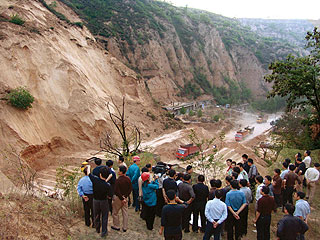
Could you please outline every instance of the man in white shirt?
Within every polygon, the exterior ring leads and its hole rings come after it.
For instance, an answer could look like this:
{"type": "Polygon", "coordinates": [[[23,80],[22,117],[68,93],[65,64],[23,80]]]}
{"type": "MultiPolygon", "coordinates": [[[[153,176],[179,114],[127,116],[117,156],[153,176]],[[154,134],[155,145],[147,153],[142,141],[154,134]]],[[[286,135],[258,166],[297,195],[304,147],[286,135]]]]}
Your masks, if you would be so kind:
{"type": "Polygon", "coordinates": [[[256,203],[262,196],[261,191],[260,191],[264,185],[263,180],[264,180],[262,176],[258,175],[255,179],[257,184],[258,184],[257,191],[256,189],[256,194],[255,199],[256,197],[256,203]]]}
{"type": "Polygon", "coordinates": [[[215,197],[214,199],[207,202],[205,209],[205,215],[207,219],[207,223],[205,233],[203,239],[204,240],[208,240],[210,239],[212,235],[214,235],[214,239],[220,240],[220,234],[222,227],[222,223],[226,220],[227,216],[228,213],[226,204],[220,200],[223,195],[223,190],[220,189],[215,192],[215,197]]]}
{"type": "Polygon", "coordinates": [[[306,150],[304,153],[305,158],[304,158],[303,162],[305,163],[307,169],[308,168],[309,168],[311,164],[312,158],[311,160],[310,154],[311,156],[311,152],[310,150],[306,150]]]}
{"type": "Polygon", "coordinates": [[[305,176],[307,184],[307,198],[310,205],[312,204],[312,201],[315,193],[316,185],[317,180],[318,182],[319,176],[320,165],[319,163],[315,163],[314,166],[314,168],[308,168],[306,172],[305,171],[305,176]]]}

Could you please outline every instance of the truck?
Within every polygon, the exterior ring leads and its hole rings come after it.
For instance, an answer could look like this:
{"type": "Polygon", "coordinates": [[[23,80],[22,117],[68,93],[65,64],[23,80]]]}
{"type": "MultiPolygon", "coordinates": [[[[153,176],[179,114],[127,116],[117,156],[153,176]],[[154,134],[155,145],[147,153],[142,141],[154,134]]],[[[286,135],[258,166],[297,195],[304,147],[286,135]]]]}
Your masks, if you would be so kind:
{"type": "Polygon", "coordinates": [[[199,148],[191,143],[191,144],[184,145],[180,145],[180,146],[177,151],[176,153],[176,157],[181,160],[186,159],[186,158],[191,156],[197,153],[198,151],[199,153],[199,148]]]}
{"type": "Polygon", "coordinates": [[[248,135],[253,133],[254,129],[254,127],[246,126],[248,127],[246,127],[243,129],[237,131],[235,135],[235,140],[238,141],[236,142],[241,141],[247,137],[248,135]]]}
{"type": "Polygon", "coordinates": [[[259,115],[256,121],[256,122],[260,124],[260,123],[264,123],[267,122],[268,118],[267,116],[260,115],[260,117],[259,115]]]}

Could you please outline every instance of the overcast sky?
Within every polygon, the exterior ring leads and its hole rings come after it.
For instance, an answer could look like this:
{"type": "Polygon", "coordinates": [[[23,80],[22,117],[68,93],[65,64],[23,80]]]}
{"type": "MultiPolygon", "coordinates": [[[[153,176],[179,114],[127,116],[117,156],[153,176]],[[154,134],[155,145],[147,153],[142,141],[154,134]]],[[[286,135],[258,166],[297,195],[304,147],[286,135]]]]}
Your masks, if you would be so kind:
{"type": "Polygon", "coordinates": [[[246,18],[258,18],[281,19],[312,19],[316,20],[320,19],[320,0],[166,0],[166,2],[170,2],[177,6],[181,6],[185,7],[187,5],[191,8],[203,9],[215,13],[220,14],[227,17],[246,18]]]}

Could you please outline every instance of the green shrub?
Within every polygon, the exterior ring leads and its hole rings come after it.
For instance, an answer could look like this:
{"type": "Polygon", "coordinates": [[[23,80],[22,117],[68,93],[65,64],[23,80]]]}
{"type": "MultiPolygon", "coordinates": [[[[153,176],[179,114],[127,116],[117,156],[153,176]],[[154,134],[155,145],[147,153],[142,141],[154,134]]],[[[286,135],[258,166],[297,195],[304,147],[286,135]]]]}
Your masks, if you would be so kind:
{"type": "Polygon", "coordinates": [[[32,107],[31,103],[32,104],[34,100],[34,98],[29,92],[29,91],[22,87],[18,87],[10,92],[7,96],[7,98],[10,104],[14,107],[22,109],[27,109],[32,107]]]}
{"type": "Polygon", "coordinates": [[[195,114],[195,112],[191,110],[190,109],[189,116],[194,116],[195,114]]]}
{"type": "Polygon", "coordinates": [[[186,111],[185,107],[183,107],[180,109],[180,113],[184,115],[185,113],[186,115],[186,111]]]}
{"type": "Polygon", "coordinates": [[[214,122],[218,122],[220,118],[220,116],[218,115],[214,115],[212,118],[212,119],[214,122]]]}
{"type": "Polygon", "coordinates": [[[199,118],[203,116],[202,110],[200,108],[197,113],[197,115],[199,118]]]}
{"type": "Polygon", "coordinates": [[[82,29],[83,27],[83,22],[73,22],[72,25],[79,27],[82,29]]]}
{"type": "Polygon", "coordinates": [[[25,22],[24,20],[20,18],[16,13],[15,15],[11,16],[10,20],[8,21],[15,24],[20,25],[22,26],[25,22]]]}

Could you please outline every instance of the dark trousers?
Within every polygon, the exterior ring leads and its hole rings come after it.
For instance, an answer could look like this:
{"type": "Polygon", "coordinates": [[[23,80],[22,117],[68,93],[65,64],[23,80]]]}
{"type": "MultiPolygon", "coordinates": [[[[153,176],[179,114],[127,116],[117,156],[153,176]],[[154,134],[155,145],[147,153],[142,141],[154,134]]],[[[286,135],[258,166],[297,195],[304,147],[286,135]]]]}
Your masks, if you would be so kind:
{"type": "Polygon", "coordinates": [[[108,204],[110,213],[112,214],[112,198],[110,199],[108,199],[108,204]]]}
{"type": "MultiPolygon", "coordinates": [[[[220,240],[220,235],[222,227],[222,224],[220,224],[215,228],[214,228],[212,223],[208,221],[207,222],[205,232],[203,239],[204,240],[210,240],[211,236],[214,235],[214,240],[220,240]]],[[[215,219],[215,221],[218,221],[218,219],[215,219]]]]}
{"type": "Polygon", "coordinates": [[[274,197],[277,207],[281,207],[282,205],[282,194],[274,194],[274,197]]]}
{"type": "Polygon", "coordinates": [[[293,186],[291,187],[286,187],[284,191],[283,207],[287,202],[288,202],[292,204],[293,204],[293,200],[292,196],[294,191],[294,187],[293,186]]]}
{"type": "Polygon", "coordinates": [[[157,189],[156,192],[157,198],[156,213],[157,216],[161,217],[162,209],[165,204],[165,202],[163,196],[162,187],[161,189],[157,189]]]}
{"type": "Polygon", "coordinates": [[[140,210],[140,204],[138,200],[139,193],[139,189],[133,189],[132,194],[133,192],[133,202],[132,206],[134,206],[136,211],[140,210]]]}
{"type": "Polygon", "coordinates": [[[186,208],[185,208],[183,213],[182,220],[182,229],[186,231],[186,232],[190,231],[189,228],[190,223],[189,225],[189,223],[191,218],[192,208],[193,210],[193,205],[191,204],[186,208]]]}
{"type": "Polygon", "coordinates": [[[256,189],[255,185],[256,187],[256,183],[254,179],[255,178],[251,179],[250,179],[249,183],[250,181],[250,188],[252,195],[252,199],[251,204],[253,201],[254,198],[255,200],[256,189]]]}
{"type": "Polygon", "coordinates": [[[228,215],[225,226],[226,226],[227,234],[227,239],[229,240],[233,240],[234,238],[234,234],[236,240],[240,239],[241,231],[241,220],[240,222],[241,217],[241,215],[239,220],[238,220],[234,217],[232,213],[228,210],[228,215]]]}
{"type": "Polygon", "coordinates": [[[247,235],[248,218],[249,208],[249,206],[247,205],[240,214],[240,218],[241,230],[239,236],[240,234],[240,237],[247,235]]]}
{"type": "Polygon", "coordinates": [[[85,194],[89,199],[90,200],[86,201],[82,198],[83,205],[84,209],[85,225],[88,226],[90,226],[92,220],[92,223],[94,223],[94,219],[93,206],[93,194],[85,194]],[[91,222],[90,220],[91,218],[91,222]]]}
{"type": "Polygon", "coordinates": [[[108,204],[108,200],[99,200],[93,199],[94,220],[94,224],[98,233],[100,232],[100,226],[102,225],[102,229],[101,233],[104,234],[108,233],[107,232],[108,218],[109,207],[108,204]],[[102,221],[101,220],[102,217],[102,221]],[[100,223],[102,222],[102,224],[100,223]]]}
{"type": "Polygon", "coordinates": [[[174,235],[167,235],[163,236],[165,237],[165,240],[181,240],[182,238],[182,233],[174,235]]]}
{"type": "Polygon", "coordinates": [[[270,229],[271,219],[271,215],[261,216],[260,214],[260,216],[256,223],[257,235],[257,240],[270,240],[270,229]]]}
{"type": "Polygon", "coordinates": [[[145,203],[143,201],[139,204],[141,204],[141,209],[140,216],[144,221],[145,219],[145,203]]]}
{"type": "Polygon", "coordinates": [[[197,231],[198,229],[198,219],[200,213],[201,223],[201,231],[204,232],[206,228],[206,223],[205,210],[206,202],[194,202],[193,205],[193,224],[192,229],[193,231],[197,231]]]}
{"type": "Polygon", "coordinates": [[[154,221],[156,212],[156,206],[149,206],[145,204],[144,207],[145,217],[146,225],[148,230],[152,230],[153,228],[154,221]]]}

